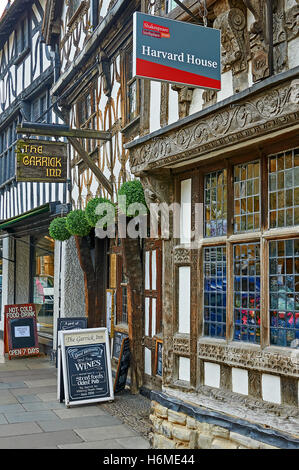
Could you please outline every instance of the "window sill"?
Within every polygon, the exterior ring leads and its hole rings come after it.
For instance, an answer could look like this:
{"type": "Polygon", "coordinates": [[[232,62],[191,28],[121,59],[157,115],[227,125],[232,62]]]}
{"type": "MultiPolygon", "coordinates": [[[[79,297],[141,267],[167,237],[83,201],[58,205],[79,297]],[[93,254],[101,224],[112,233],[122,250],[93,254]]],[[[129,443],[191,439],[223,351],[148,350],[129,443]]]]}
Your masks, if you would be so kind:
{"type": "Polygon", "coordinates": [[[25,58],[29,53],[30,52],[30,48],[28,45],[22,52],[18,54],[14,60],[13,65],[18,66],[25,58]]]}
{"type": "Polygon", "coordinates": [[[67,24],[67,28],[70,28],[76,21],[80,15],[80,14],[85,8],[87,6],[87,2],[86,1],[82,1],[79,6],[75,12],[72,16],[67,24]]]}
{"type": "Polygon", "coordinates": [[[140,121],[140,115],[138,115],[138,116],[131,120],[131,121],[121,128],[121,133],[125,133],[129,130],[140,121]]]}

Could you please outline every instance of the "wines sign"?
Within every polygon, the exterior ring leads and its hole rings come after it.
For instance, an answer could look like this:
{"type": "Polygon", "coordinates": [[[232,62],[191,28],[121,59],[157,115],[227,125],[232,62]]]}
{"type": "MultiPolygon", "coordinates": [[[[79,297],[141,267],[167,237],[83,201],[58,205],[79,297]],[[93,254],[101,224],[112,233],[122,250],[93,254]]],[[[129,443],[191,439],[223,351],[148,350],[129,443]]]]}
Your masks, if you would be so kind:
{"type": "Polygon", "coordinates": [[[220,30],[201,26],[151,15],[135,12],[133,18],[133,76],[179,84],[190,85],[189,86],[221,90],[220,30]]]}

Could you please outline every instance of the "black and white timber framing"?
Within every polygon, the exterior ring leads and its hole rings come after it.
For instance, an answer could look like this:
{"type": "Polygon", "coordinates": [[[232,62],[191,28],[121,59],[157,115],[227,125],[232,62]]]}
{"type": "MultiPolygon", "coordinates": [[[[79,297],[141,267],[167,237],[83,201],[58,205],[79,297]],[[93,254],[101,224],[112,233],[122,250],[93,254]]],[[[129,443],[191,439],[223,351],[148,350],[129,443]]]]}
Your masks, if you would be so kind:
{"type": "MultiPolygon", "coordinates": [[[[59,201],[63,203],[68,202],[67,187],[66,183],[32,183],[16,182],[15,173],[15,145],[17,137],[16,126],[24,120],[35,121],[50,107],[50,89],[54,79],[53,60],[53,53],[43,40],[41,30],[45,4],[45,0],[15,0],[0,20],[0,220],[4,220],[18,215],[49,202],[59,201]]],[[[52,109],[38,122],[59,123],[58,119],[52,109]]]]}

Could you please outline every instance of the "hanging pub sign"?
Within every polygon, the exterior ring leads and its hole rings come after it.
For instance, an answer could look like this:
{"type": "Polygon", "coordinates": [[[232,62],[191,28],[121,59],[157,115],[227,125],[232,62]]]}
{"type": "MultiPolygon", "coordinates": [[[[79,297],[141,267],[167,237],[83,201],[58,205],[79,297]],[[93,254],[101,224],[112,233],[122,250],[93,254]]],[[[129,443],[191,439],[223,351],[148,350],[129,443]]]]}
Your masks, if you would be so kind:
{"type": "Polygon", "coordinates": [[[135,12],[133,16],[133,76],[167,82],[217,90],[221,90],[221,57],[220,30],[201,26],[189,23],[151,15],[135,12]]]}
{"type": "Polygon", "coordinates": [[[10,360],[13,357],[17,357],[38,355],[40,351],[39,349],[37,328],[35,304],[15,304],[13,305],[5,305],[4,310],[5,317],[4,332],[5,352],[7,352],[10,360]]]}
{"type": "Polygon", "coordinates": [[[64,397],[66,406],[113,400],[114,396],[112,382],[112,376],[109,347],[109,341],[107,328],[95,328],[91,329],[71,330],[63,330],[59,331],[59,344],[57,397],[61,402],[64,397]],[[61,383],[61,377],[63,381],[63,387],[61,383]]]}
{"type": "Polygon", "coordinates": [[[17,181],[38,182],[65,182],[67,179],[67,143],[34,139],[18,139],[16,146],[16,175],[17,181]]]}

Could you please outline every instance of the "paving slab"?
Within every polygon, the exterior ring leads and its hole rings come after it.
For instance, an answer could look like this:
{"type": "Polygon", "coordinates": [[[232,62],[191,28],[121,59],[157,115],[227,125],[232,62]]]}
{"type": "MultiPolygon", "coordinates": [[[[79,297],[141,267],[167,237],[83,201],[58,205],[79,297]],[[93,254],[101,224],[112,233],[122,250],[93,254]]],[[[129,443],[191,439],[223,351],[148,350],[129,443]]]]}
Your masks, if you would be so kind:
{"type": "Polygon", "coordinates": [[[0,449],[33,449],[55,447],[62,444],[68,444],[72,443],[77,445],[83,441],[72,431],[56,431],[58,432],[53,432],[36,434],[32,435],[20,436],[16,439],[10,439],[12,437],[0,438],[0,449]]]}
{"type": "Polygon", "coordinates": [[[37,396],[40,400],[45,402],[49,401],[53,401],[57,400],[57,391],[58,390],[44,393],[37,393],[37,396]]]}
{"type": "Polygon", "coordinates": [[[0,382],[0,390],[3,389],[16,389],[25,388],[27,387],[25,383],[23,382],[4,382],[6,383],[0,382]]]}
{"type": "Polygon", "coordinates": [[[16,397],[19,403],[23,404],[24,403],[30,403],[37,402],[41,402],[41,401],[36,395],[32,394],[24,395],[17,395],[16,397]]]}
{"type": "Polygon", "coordinates": [[[45,379],[25,381],[25,385],[26,385],[30,388],[46,387],[54,385],[56,388],[57,384],[57,380],[54,376],[54,378],[47,378],[45,379]]]}
{"type": "Polygon", "coordinates": [[[38,395],[44,393],[47,389],[47,393],[53,392],[54,393],[57,395],[57,386],[52,385],[54,386],[44,387],[39,387],[33,388],[25,387],[27,388],[13,389],[12,387],[11,392],[15,395],[19,395],[34,394],[38,395]]]}
{"type": "Polygon", "coordinates": [[[109,439],[109,440],[96,441],[92,442],[87,442],[75,444],[72,444],[58,445],[59,450],[60,449],[68,449],[72,450],[76,449],[80,450],[87,449],[97,449],[101,450],[108,449],[106,450],[124,449],[124,447],[120,443],[113,439],[109,439]]]}
{"type": "Polygon", "coordinates": [[[15,424],[8,424],[0,425],[0,437],[16,436],[30,434],[34,434],[43,432],[41,428],[35,423],[19,423],[15,424]]]}
{"type": "Polygon", "coordinates": [[[150,449],[150,446],[149,441],[141,437],[137,436],[138,437],[134,437],[130,436],[132,437],[118,438],[117,437],[116,442],[121,444],[125,449],[150,449]]]}
{"type": "Polygon", "coordinates": [[[3,405],[0,405],[0,413],[11,413],[24,412],[24,409],[22,405],[20,404],[7,404],[3,405]]]}
{"type": "Polygon", "coordinates": [[[47,421],[53,419],[53,420],[58,419],[57,415],[52,411],[34,411],[30,412],[25,411],[22,413],[6,413],[5,416],[8,422],[11,423],[32,422],[36,422],[45,420],[47,421]]]}
{"type": "Polygon", "coordinates": [[[78,429],[73,430],[85,441],[99,441],[104,440],[121,438],[133,436],[136,436],[136,433],[132,429],[125,425],[122,424],[118,425],[94,428],[78,429]]]}
{"type": "Polygon", "coordinates": [[[18,401],[16,397],[12,394],[10,390],[1,390],[0,395],[0,405],[7,404],[11,404],[18,403],[18,401]]]}
{"type": "Polygon", "coordinates": [[[106,412],[103,411],[99,408],[95,406],[89,405],[91,406],[80,406],[73,408],[68,408],[56,410],[53,410],[56,415],[61,419],[66,419],[79,417],[86,416],[105,416],[106,412]]]}
{"type": "Polygon", "coordinates": [[[7,420],[4,415],[5,414],[0,414],[0,425],[5,424],[7,424],[8,421],[7,420]]]}
{"type": "Polygon", "coordinates": [[[55,431],[66,429],[76,429],[80,430],[86,428],[90,428],[94,427],[96,428],[109,426],[118,425],[122,424],[118,418],[107,415],[105,416],[89,416],[74,418],[55,420],[38,422],[39,426],[46,432],[55,431]]]}
{"type": "MultiPolygon", "coordinates": [[[[59,402],[60,401],[52,402],[45,402],[40,401],[36,402],[23,402],[22,407],[27,411],[34,411],[47,410],[63,408],[66,406],[64,404],[59,402]]],[[[1,410],[1,405],[0,408],[1,410]]]]}

